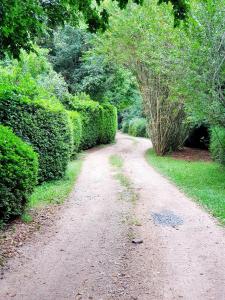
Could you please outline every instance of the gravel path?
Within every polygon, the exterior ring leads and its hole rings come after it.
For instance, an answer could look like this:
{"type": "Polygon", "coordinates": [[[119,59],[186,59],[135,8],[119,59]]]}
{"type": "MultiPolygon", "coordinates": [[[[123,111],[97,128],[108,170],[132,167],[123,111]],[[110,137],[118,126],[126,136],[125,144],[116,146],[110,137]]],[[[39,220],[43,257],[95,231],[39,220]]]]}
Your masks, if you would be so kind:
{"type": "Polygon", "coordinates": [[[120,299],[125,300],[191,299],[192,300],[225,299],[225,238],[224,229],[217,225],[215,220],[185,196],[175,187],[148,165],[144,158],[145,151],[150,147],[150,143],[147,139],[133,138],[118,133],[116,144],[107,147],[97,148],[89,151],[83,164],[83,168],[71,197],[62,210],[60,218],[56,218],[56,224],[47,232],[35,236],[32,242],[21,248],[23,256],[12,259],[9,263],[9,269],[0,281],[0,299],[33,300],[91,299],[100,300],[120,299]],[[124,165],[122,169],[114,168],[109,164],[109,158],[112,154],[120,156],[124,159],[124,165]],[[141,244],[131,243],[134,238],[144,240],[141,244]]]}

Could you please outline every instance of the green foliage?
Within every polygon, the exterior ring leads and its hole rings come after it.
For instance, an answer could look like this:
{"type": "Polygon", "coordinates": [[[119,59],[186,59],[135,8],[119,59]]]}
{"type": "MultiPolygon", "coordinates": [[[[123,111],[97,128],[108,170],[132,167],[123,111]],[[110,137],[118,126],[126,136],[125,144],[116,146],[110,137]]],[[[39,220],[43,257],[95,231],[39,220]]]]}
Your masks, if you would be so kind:
{"type": "Polygon", "coordinates": [[[68,111],[70,119],[71,119],[72,123],[73,141],[72,157],[76,157],[76,156],[80,149],[80,145],[82,136],[82,121],[79,113],[75,111],[68,111]]]}
{"type": "Polygon", "coordinates": [[[85,101],[79,100],[75,97],[73,100],[72,105],[72,110],[79,112],[82,122],[82,135],[80,147],[82,150],[88,149],[98,144],[101,136],[101,124],[102,110],[103,110],[99,103],[94,101],[88,100],[90,101],[85,101]]]}
{"type": "Polygon", "coordinates": [[[124,121],[122,124],[122,132],[124,133],[128,133],[129,127],[129,125],[130,121],[124,121]]]}
{"type": "Polygon", "coordinates": [[[105,144],[110,143],[114,141],[117,129],[117,112],[116,107],[113,106],[109,104],[103,104],[101,105],[103,109],[102,112],[101,123],[101,132],[100,143],[105,144]]]}
{"type": "Polygon", "coordinates": [[[147,123],[146,119],[142,118],[136,118],[132,120],[129,123],[128,133],[133,136],[140,137],[146,137],[148,136],[147,131],[147,123]]]}
{"type": "Polygon", "coordinates": [[[54,69],[62,74],[68,84],[70,92],[74,94],[82,93],[86,93],[90,95],[91,99],[101,102],[108,102],[117,107],[118,111],[121,111],[133,103],[138,96],[137,86],[136,82],[130,72],[122,67],[118,67],[114,64],[105,61],[105,56],[97,54],[94,50],[90,52],[92,45],[92,41],[95,36],[81,29],[77,29],[67,25],[64,28],[57,31],[54,36],[53,50],[51,54],[51,60],[54,66],[54,69]]]}
{"type": "MultiPolygon", "coordinates": [[[[43,34],[55,28],[59,25],[64,25],[66,24],[77,25],[82,18],[87,24],[90,31],[95,32],[99,29],[103,30],[107,29],[109,14],[106,9],[101,7],[103,0],[98,0],[94,4],[92,0],[79,0],[73,1],[69,0],[49,1],[11,0],[13,1],[1,0],[0,7],[0,14],[1,18],[0,27],[1,34],[0,39],[0,56],[4,56],[5,52],[17,57],[19,56],[20,49],[31,50],[32,48],[32,42],[43,36],[43,34]]],[[[187,5],[185,0],[180,1],[174,0],[161,0],[158,2],[172,2],[174,9],[175,20],[185,19],[187,11],[187,5]]],[[[129,0],[117,0],[118,6],[121,8],[125,8],[129,0]]],[[[144,0],[132,0],[138,4],[142,4],[144,0]]]]}
{"type": "Polygon", "coordinates": [[[38,157],[31,147],[25,143],[10,130],[10,129],[0,125],[0,198],[0,223],[9,220],[11,218],[22,214],[28,198],[37,182],[38,164],[38,157]]]}
{"type": "Polygon", "coordinates": [[[112,12],[115,17],[110,19],[110,30],[106,31],[104,35],[97,40],[96,52],[105,54],[109,62],[113,62],[127,67],[136,77],[143,100],[145,116],[149,120],[151,137],[154,148],[160,156],[172,149],[176,149],[182,144],[185,133],[185,126],[184,99],[182,94],[177,88],[177,83],[183,75],[185,67],[182,54],[182,50],[185,46],[186,36],[180,27],[174,28],[172,12],[172,6],[164,4],[159,6],[156,0],[146,0],[141,7],[130,2],[126,10],[121,11],[112,6],[112,12]]]}
{"type": "Polygon", "coordinates": [[[60,101],[64,96],[65,93],[68,93],[65,81],[53,70],[51,65],[47,59],[47,51],[42,49],[36,48],[37,53],[32,53],[28,54],[22,50],[19,61],[15,60],[7,61],[3,62],[0,66],[0,94],[2,98],[20,97],[24,98],[28,98],[31,100],[41,102],[45,105],[53,104],[55,106],[63,108],[60,101]]]}
{"type": "Polygon", "coordinates": [[[217,125],[225,127],[225,117],[224,119],[225,109],[224,84],[225,80],[225,53],[224,55],[225,43],[224,35],[225,29],[225,8],[223,0],[215,1],[211,0],[205,1],[190,1],[190,12],[189,25],[187,29],[187,42],[183,52],[183,58],[185,62],[185,72],[178,82],[180,89],[184,96],[186,101],[186,109],[190,119],[195,123],[208,123],[213,126],[217,125]]]}
{"type": "Polygon", "coordinates": [[[39,103],[31,101],[27,99],[19,99],[18,95],[11,96],[6,97],[0,93],[0,123],[4,124],[12,128],[14,132],[24,140],[30,144],[39,155],[39,182],[46,180],[58,178],[62,177],[65,172],[67,164],[69,160],[71,148],[71,129],[69,125],[68,116],[64,110],[60,108],[45,107],[39,103]]]}
{"type": "Polygon", "coordinates": [[[210,147],[210,151],[213,158],[215,160],[223,164],[225,164],[225,128],[216,126],[218,127],[213,127],[211,130],[210,147]]]}
{"type": "Polygon", "coordinates": [[[101,143],[105,144],[113,141],[114,140],[117,128],[117,111],[115,107],[109,104],[104,104],[100,105],[97,101],[87,100],[87,96],[84,94],[79,96],[69,97],[67,104],[67,108],[70,110],[79,112],[82,124],[82,134],[81,138],[80,149],[84,150],[92,147],[101,143]]]}
{"type": "Polygon", "coordinates": [[[180,188],[189,196],[195,199],[200,203],[216,217],[219,218],[225,225],[225,191],[224,187],[225,177],[225,170],[222,166],[217,163],[213,162],[207,162],[201,161],[197,162],[193,162],[175,159],[171,157],[160,157],[155,154],[153,150],[149,150],[146,157],[148,162],[161,172],[164,175],[168,177],[180,188]]]}

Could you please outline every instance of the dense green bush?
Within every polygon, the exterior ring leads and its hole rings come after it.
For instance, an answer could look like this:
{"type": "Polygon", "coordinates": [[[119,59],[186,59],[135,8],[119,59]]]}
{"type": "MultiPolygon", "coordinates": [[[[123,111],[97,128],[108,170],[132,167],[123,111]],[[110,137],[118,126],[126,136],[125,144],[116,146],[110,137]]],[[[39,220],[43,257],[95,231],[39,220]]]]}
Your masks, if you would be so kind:
{"type": "Polygon", "coordinates": [[[103,110],[102,113],[102,117],[101,134],[100,143],[106,144],[111,142],[114,141],[117,129],[117,108],[109,104],[103,104],[102,106],[103,110]]]}
{"type": "Polygon", "coordinates": [[[211,130],[210,147],[210,151],[213,159],[223,164],[225,164],[225,128],[221,127],[213,127],[211,130]]]}
{"type": "Polygon", "coordinates": [[[117,128],[117,113],[116,108],[112,105],[108,104],[104,104],[100,105],[98,102],[90,100],[84,95],[77,95],[79,96],[68,97],[65,103],[66,107],[70,110],[79,112],[81,118],[82,124],[82,134],[80,146],[80,149],[84,150],[92,147],[99,144],[104,144],[112,142],[114,140],[117,128]]]}
{"type": "Polygon", "coordinates": [[[33,102],[25,98],[21,99],[17,96],[11,95],[10,99],[2,97],[0,92],[0,123],[4,124],[12,128],[15,133],[28,143],[32,145],[33,149],[39,154],[39,182],[46,180],[59,178],[63,176],[65,172],[67,164],[69,160],[72,146],[71,145],[72,133],[67,112],[60,107],[52,107],[51,105],[45,106],[39,103],[33,102]]]}
{"type": "Polygon", "coordinates": [[[124,121],[122,125],[122,132],[127,133],[133,136],[140,137],[148,137],[147,130],[147,122],[145,118],[136,118],[129,121],[124,121]]]}
{"type": "Polygon", "coordinates": [[[122,132],[124,133],[128,133],[129,127],[129,121],[124,121],[122,124],[122,132]]]}
{"type": "Polygon", "coordinates": [[[24,142],[18,137],[8,128],[0,125],[0,191],[0,224],[9,219],[22,213],[27,200],[37,182],[38,166],[38,156],[31,147],[24,142]]]}
{"type": "Polygon", "coordinates": [[[101,121],[103,110],[103,109],[98,102],[93,101],[79,100],[76,97],[73,102],[73,110],[78,111],[80,114],[82,122],[82,135],[80,147],[83,150],[88,149],[98,144],[101,136],[101,121]]]}
{"type": "Polygon", "coordinates": [[[80,146],[82,135],[82,123],[81,118],[79,113],[75,111],[68,111],[70,119],[71,119],[72,123],[73,140],[72,155],[73,158],[77,156],[76,155],[79,151],[80,150],[80,146]]]}

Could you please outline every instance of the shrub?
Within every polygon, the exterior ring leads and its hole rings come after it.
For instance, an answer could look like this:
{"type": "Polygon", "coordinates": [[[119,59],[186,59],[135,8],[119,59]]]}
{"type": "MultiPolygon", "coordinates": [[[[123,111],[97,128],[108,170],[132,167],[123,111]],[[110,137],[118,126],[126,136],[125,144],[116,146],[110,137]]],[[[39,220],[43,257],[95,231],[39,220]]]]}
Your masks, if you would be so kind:
{"type": "Polygon", "coordinates": [[[15,133],[28,143],[32,145],[33,149],[39,154],[39,182],[47,180],[60,178],[64,175],[71,152],[71,129],[67,112],[60,107],[52,107],[51,105],[45,106],[39,103],[33,102],[27,99],[19,99],[19,97],[11,95],[10,99],[2,97],[0,93],[0,123],[4,124],[12,128],[15,133]]]}
{"type": "Polygon", "coordinates": [[[218,127],[213,127],[211,130],[210,149],[211,154],[213,159],[223,164],[225,164],[225,128],[216,126],[218,127]]]}
{"type": "Polygon", "coordinates": [[[100,143],[106,144],[111,142],[114,141],[117,129],[117,112],[116,107],[113,106],[109,104],[103,104],[102,107],[103,107],[102,116],[102,122],[101,129],[102,133],[101,134],[100,143]]]}
{"type": "Polygon", "coordinates": [[[136,118],[132,120],[131,120],[129,124],[128,134],[138,137],[147,137],[147,124],[146,119],[142,118],[136,118]]]}
{"type": "Polygon", "coordinates": [[[79,151],[80,150],[80,146],[82,135],[82,123],[81,118],[79,113],[75,111],[68,111],[70,119],[71,119],[72,123],[73,140],[72,155],[73,158],[77,156],[76,155],[79,151]]]}
{"type": "Polygon", "coordinates": [[[80,114],[82,122],[82,135],[80,147],[82,150],[88,149],[98,144],[101,137],[101,131],[102,117],[103,109],[98,102],[93,101],[89,100],[90,101],[84,100],[79,100],[75,98],[72,105],[73,105],[73,110],[78,111],[80,114]]]}
{"type": "Polygon", "coordinates": [[[129,127],[129,121],[124,121],[122,124],[122,132],[124,133],[128,133],[129,127]]]}
{"type": "Polygon", "coordinates": [[[24,142],[18,137],[8,128],[0,125],[0,196],[0,224],[15,216],[21,215],[22,213],[28,198],[37,182],[38,166],[38,156],[31,147],[24,142]]]}

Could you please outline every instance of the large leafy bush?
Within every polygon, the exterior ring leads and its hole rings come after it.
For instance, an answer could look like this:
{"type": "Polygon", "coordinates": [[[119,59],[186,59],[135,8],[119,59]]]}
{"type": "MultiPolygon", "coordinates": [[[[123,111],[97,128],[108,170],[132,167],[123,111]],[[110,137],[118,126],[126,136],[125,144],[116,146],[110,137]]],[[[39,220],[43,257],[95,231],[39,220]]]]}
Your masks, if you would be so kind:
{"type": "Polygon", "coordinates": [[[29,195],[30,195],[37,181],[38,167],[38,156],[31,147],[24,142],[18,137],[8,128],[0,125],[0,198],[0,224],[9,219],[22,213],[29,195]]]}
{"type": "Polygon", "coordinates": [[[128,131],[129,134],[133,136],[140,137],[147,137],[147,122],[145,118],[136,118],[132,120],[131,120],[129,124],[128,131]]]}
{"type": "Polygon", "coordinates": [[[15,133],[28,143],[31,144],[34,150],[39,153],[39,181],[54,179],[62,177],[65,172],[67,164],[69,160],[71,148],[71,129],[66,111],[59,107],[54,108],[49,105],[44,106],[43,104],[31,101],[27,99],[21,99],[15,96],[10,98],[10,97],[4,98],[0,93],[0,123],[4,124],[12,128],[15,133]]]}

